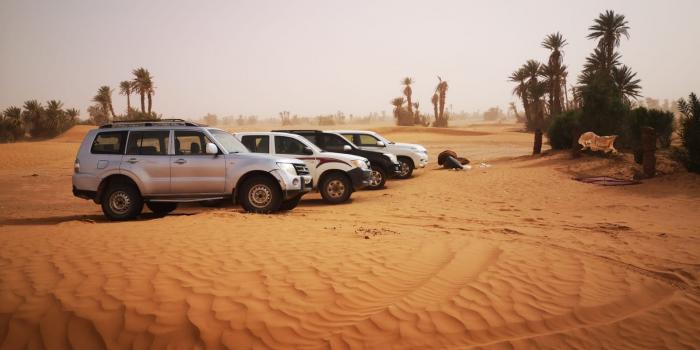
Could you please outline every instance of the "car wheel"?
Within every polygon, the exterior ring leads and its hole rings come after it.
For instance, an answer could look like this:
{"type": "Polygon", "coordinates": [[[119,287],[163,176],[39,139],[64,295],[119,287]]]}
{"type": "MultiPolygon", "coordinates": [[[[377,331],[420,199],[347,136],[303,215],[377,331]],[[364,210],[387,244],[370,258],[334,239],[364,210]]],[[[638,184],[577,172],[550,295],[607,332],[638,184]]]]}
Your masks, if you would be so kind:
{"type": "Polygon", "coordinates": [[[281,211],[288,211],[294,209],[299,203],[301,199],[302,195],[298,195],[288,200],[282,202],[279,209],[281,211]]]}
{"type": "Polygon", "coordinates": [[[400,171],[397,175],[397,178],[402,179],[406,179],[411,177],[414,169],[414,165],[412,161],[408,158],[400,157],[402,158],[398,158],[398,161],[400,165],[400,171]]]}
{"type": "Polygon", "coordinates": [[[334,173],[325,177],[320,184],[320,193],[325,202],[332,204],[337,204],[345,202],[350,198],[351,192],[351,182],[345,175],[338,173],[334,173]]]}
{"type": "Polygon", "coordinates": [[[249,179],[244,182],[239,193],[239,200],[246,211],[256,213],[270,213],[279,210],[282,202],[282,195],[279,186],[272,179],[265,177],[255,177],[249,179]]]}
{"type": "Polygon", "coordinates": [[[108,219],[116,221],[121,220],[127,220],[135,218],[141,213],[143,206],[143,200],[138,190],[134,185],[122,183],[115,183],[108,187],[102,198],[101,205],[104,214],[108,219]]]}
{"type": "Polygon", "coordinates": [[[173,211],[177,208],[178,204],[173,202],[147,202],[146,205],[153,213],[163,216],[168,214],[173,211]]]}
{"type": "Polygon", "coordinates": [[[382,168],[372,164],[370,178],[368,188],[372,190],[380,189],[384,187],[386,180],[387,176],[386,171],[382,168]]]}

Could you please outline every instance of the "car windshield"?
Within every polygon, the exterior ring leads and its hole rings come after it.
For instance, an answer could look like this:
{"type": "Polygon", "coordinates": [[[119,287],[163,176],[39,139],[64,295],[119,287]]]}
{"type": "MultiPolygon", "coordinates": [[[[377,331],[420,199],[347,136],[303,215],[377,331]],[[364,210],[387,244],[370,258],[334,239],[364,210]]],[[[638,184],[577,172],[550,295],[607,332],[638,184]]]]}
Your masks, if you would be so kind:
{"type": "Polygon", "coordinates": [[[386,144],[394,144],[394,142],[389,140],[387,138],[375,133],[375,134],[372,135],[376,137],[381,141],[382,141],[386,144]]]}
{"type": "Polygon", "coordinates": [[[215,129],[208,129],[211,134],[227,152],[232,153],[248,153],[248,151],[243,144],[242,144],[231,134],[221,130],[215,129]]]}

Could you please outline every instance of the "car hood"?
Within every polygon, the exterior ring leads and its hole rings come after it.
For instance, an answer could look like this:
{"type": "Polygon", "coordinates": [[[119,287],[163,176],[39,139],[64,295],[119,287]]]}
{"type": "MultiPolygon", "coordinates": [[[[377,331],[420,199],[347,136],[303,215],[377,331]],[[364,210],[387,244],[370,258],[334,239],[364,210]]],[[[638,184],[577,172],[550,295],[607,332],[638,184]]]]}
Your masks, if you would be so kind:
{"type": "Polygon", "coordinates": [[[318,157],[327,157],[334,158],[346,161],[359,160],[364,161],[367,159],[363,157],[350,154],[339,153],[331,152],[322,152],[315,156],[318,157]]]}
{"type": "Polygon", "coordinates": [[[410,150],[415,150],[426,151],[425,147],[421,145],[417,144],[401,143],[394,143],[389,145],[391,146],[391,147],[410,150]]]}
{"type": "Polygon", "coordinates": [[[302,161],[297,159],[278,156],[266,154],[259,153],[255,153],[249,152],[251,153],[234,153],[230,155],[240,158],[256,159],[265,160],[269,160],[277,162],[287,163],[306,164],[302,161]]]}

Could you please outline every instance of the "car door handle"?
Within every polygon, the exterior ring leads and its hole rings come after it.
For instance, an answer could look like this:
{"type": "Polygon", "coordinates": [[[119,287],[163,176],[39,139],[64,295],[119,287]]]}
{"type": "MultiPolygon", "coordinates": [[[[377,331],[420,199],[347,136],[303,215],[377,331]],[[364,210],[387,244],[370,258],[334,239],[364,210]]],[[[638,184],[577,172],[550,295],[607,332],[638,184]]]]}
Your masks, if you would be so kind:
{"type": "Polygon", "coordinates": [[[187,161],[184,159],[179,159],[174,162],[177,164],[185,164],[187,161]]]}
{"type": "Polygon", "coordinates": [[[127,162],[133,164],[138,162],[138,159],[134,158],[131,158],[127,160],[127,162]]]}

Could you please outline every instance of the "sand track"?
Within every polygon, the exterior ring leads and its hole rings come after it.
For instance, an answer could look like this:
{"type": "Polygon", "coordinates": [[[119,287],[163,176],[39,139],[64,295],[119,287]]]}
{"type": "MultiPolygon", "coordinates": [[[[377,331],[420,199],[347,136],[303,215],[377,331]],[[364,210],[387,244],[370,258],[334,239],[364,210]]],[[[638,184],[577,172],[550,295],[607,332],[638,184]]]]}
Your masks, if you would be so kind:
{"type": "Polygon", "coordinates": [[[581,348],[694,348],[700,335],[699,251],[696,195],[700,195],[700,180],[684,174],[630,188],[601,188],[569,180],[578,165],[560,155],[531,159],[502,159],[529,146],[529,135],[488,128],[489,135],[449,135],[398,128],[386,131],[395,141],[424,142],[433,154],[446,147],[495,160],[492,167],[463,172],[419,170],[413,180],[389,182],[387,190],[356,192],[350,205],[326,206],[316,194],[306,197],[295,211],[279,215],[248,215],[233,207],[214,209],[186,206],[164,219],[145,214],[142,220],[123,223],[107,223],[94,204],[70,197],[70,170],[77,145],[68,134],[66,139],[1,146],[0,159],[8,164],[0,174],[0,349],[198,348],[217,349],[274,348],[581,348]]]}

